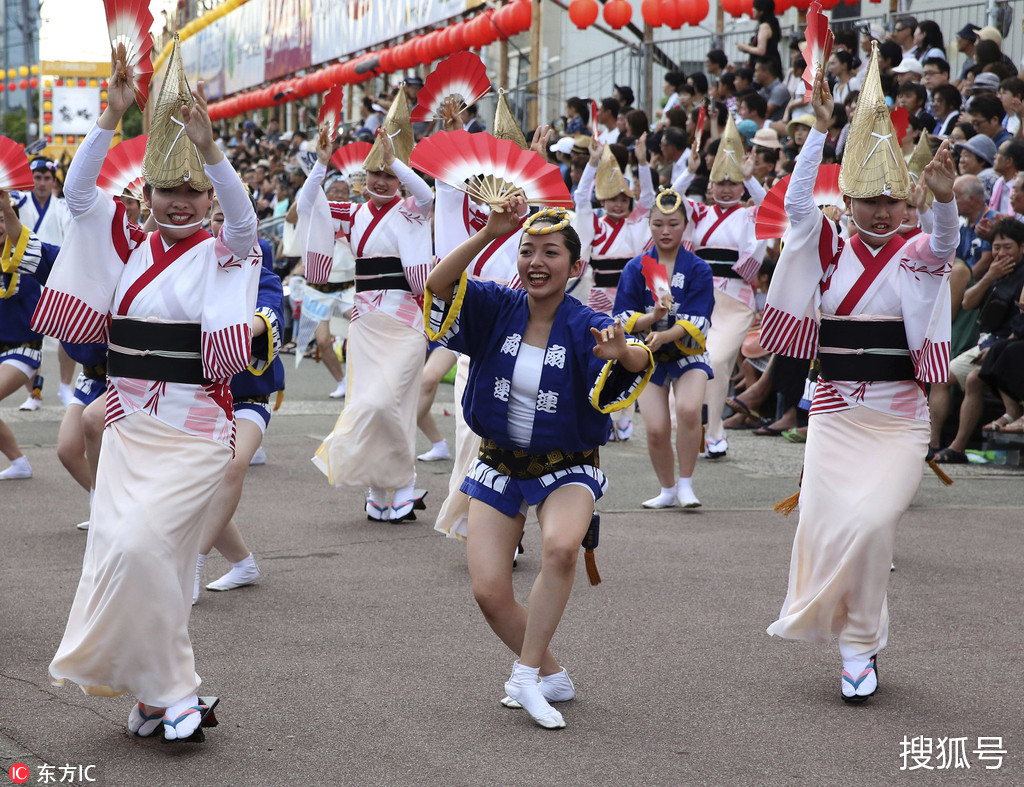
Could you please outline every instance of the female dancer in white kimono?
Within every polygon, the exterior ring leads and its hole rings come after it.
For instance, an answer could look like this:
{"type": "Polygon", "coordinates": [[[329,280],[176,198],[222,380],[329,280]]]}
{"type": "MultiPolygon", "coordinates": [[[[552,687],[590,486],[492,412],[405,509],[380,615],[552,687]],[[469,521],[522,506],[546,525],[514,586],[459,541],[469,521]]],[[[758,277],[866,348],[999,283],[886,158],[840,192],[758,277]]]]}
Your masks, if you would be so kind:
{"type": "MultiPolygon", "coordinates": [[[[330,206],[331,223],[319,218],[327,203],[320,187],[331,152],[318,146],[318,159],[299,196],[299,214],[312,213],[311,227],[324,222],[330,232],[329,247],[333,249],[334,233],[346,227],[356,259],[356,291],[348,342],[348,384],[346,405],[332,433],[323,441],[313,461],[333,485],[368,487],[365,508],[368,519],[396,523],[415,519],[414,506],[416,416],[426,345],[420,301],[432,260],[430,222],[433,194],[425,182],[405,163],[412,148],[407,106],[401,89],[366,161],[368,203],[335,203],[330,206]],[[400,159],[385,128],[396,134],[408,134],[410,143],[400,159]],[[398,193],[402,185],[413,195],[404,201],[398,193]]],[[[306,278],[314,283],[321,281],[307,254],[306,278]]]]}
{"type": "MultiPolygon", "coordinates": [[[[754,283],[758,275],[766,243],[755,238],[755,213],[767,193],[753,175],[754,161],[753,152],[745,155],[740,135],[730,114],[709,178],[712,204],[706,205],[687,199],[689,223],[685,238],[695,254],[708,262],[714,275],[715,305],[707,340],[707,349],[714,376],[708,381],[705,397],[707,407],[706,456],[713,459],[724,457],[728,447],[722,422],[722,414],[734,366],[743,342],[754,320],[756,310],[754,283]],[[745,188],[755,204],[751,207],[740,207],[740,202],[745,188]]],[[[691,156],[687,169],[672,186],[678,193],[685,194],[696,173],[700,157],[691,156]]]]}
{"type": "Polygon", "coordinates": [[[229,379],[248,365],[259,268],[256,215],[240,180],[215,143],[201,83],[197,92],[189,92],[178,49],[175,45],[157,103],[143,167],[148,201],[160,230],[147,235],[126,221],[123,204],[98,192],[95,182],[121,118],[134,99],[131,69],[115,64],[110,80],[109,105],[79,148],[68,174],[64,192],[74,221],[35,315],[36,329],[69,342],[109,340],[107,411],[83,571],[62,642],[48,669],[53,682],[75,681],[88,695],[113,696],[128,692],[139,700],[128,718],[129,731],[145,736],[162,728],[165,740],[197,739],[216,702],[200,700],[188,625],[193,579],[204,514],[230,462],[235,434],[229,379]],[[225,228],[217,240],[200,228],[210,208],[215,185],[224,210],[225,228]]]}
{"type": "Polygon", "coordinates": [[[911,502],[921,481],[930,431],[924,383],[945,381],[948,370],[950,327],[948,275],[958,239],[958,217],[952,189],[955,170],[945,142],[921,177],[934,194],[934,234],[906,238],[899,234],[911,186],[880,86],[876,54],[873,50],[840,173],[840,188],[851,200],[852,222],[858,233],[843,244],[836,227],[815,207],[812,189],[834,103],[819,67],[811,101],[816,120],[797,162],[785,200],[791,223],[768,296],[760,342],[769,351],[800,358],[821,357],[821,374],[811,407],[800,499],[800,517],[793,548],[788,591],[778,620],[767,629],[771,635],[822,643],[837,635],[842,659],[841,696],[846,702],[862,702],[877,690],[877,653],[886,645],[888,634],[887,590],[896,524],[911,502]]]}

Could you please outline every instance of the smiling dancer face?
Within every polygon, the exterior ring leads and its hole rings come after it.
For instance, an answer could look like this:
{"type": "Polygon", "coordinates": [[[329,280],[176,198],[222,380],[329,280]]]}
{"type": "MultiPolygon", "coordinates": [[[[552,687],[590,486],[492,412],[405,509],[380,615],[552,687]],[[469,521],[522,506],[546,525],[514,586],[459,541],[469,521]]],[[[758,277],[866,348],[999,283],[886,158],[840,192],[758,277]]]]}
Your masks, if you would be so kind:
{"type": "Polygon", "coordinates": [[[528,295],[537,300],[562,299],[568,279],[577,277],[582,273],[581,242],[575,231],[568,223],[568,212],[552,209],[538,214],[528,222],[520,243],[517,267],[521,281],[528,295]]]}

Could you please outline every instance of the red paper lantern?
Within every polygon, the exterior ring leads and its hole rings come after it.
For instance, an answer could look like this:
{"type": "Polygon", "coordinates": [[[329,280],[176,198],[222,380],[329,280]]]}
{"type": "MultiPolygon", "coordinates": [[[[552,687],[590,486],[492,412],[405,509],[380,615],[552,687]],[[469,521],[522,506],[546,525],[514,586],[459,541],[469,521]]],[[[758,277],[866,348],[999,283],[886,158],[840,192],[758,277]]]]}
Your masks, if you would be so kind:
{"type": "Polygon", "coordinates": [[[101,83],[101,88],[104,89],[108,89],[109,85],[108,80],[104,79],[101,83]]]}
{"type": "Polygon", "coordinates": [[[741,0],[740,5],[740,9],[741,13],[754,18],[753,0],[741,0]]]}
{"type": "Polygon", "coordinates": [[[18,86],[17,82],[13,81],[12,81],[8,83],[8,90],[11,92],[16,92],[18,88],[18,86]]]}
{"type": "Polygon", "coordinates": [[[71,145],[75,144],[75,139],[77,139],[73,136],[70,136],[66,137],[66,144],[71,145]]]}
{"type": "Polygon", "coordinates": [[[0,93],[1,93],[5,92],[6,88],[6,84],[2,82],[0,82],[0,93]]]}
{"type": "Polygon", "coordinates": [[[495,11],[492,9],[488,9],[479,16],[475,24],[475,28],[479,33],[483,41],[483,45],[489,44],[497,40],[499,35],[495,27],[494,21],[495,11]]]}
{"type": "Polygon", "coordinates": [[[668,26],[673,30],[678,30],[687,22],[687,12],[680,0],[660,0],[659,9],[660,16],[663,24],[668,26]]]}
{"type": "Polygon", "coordinates": [[[39,85],[39,81],[37,77],[33,77],[29,79],[29,85],[32,89],[36,89],[39,85]]]}
{"type": "MultiPolygon", "coordinates": [[[[512,5],[514,9],[513,16],[518,33],[529,29],[532,23],[533,15],[533,4],[531,0],[516,0],[512,5]]],[[[626,3],[626,0],[621,1],[626,3]]]]}
{"type": "Polygon", "coordinates": [[[820,0],[823,10],[830,10],[840,4],[840,0],[820,0]]]}
{"type": "Polygon", "coordinates": [[[660,0],[643,0],[641,7],[641,13],[646,23],[652,27],[657,27],[663,24],[660,13],[660,0]]]}
{"type": "Polygon", "coordinates": [[[597,19],[599,12],[599,7],[596,0],[573,0],[569,7],[569,16],[571,21],[580,29],[585,29],[593,24],[597,19]]]}
{"type": "Polygon", "coordinates": [[[85,79],[79,79],[77,83],[78,88],[79,87],[86,87],[87,85],[87,80],[85,79]]]}
{"type": "Polygon", "coordinates": [[[627,0],[610,0],[605,5],[603,11],[604,21],[613,29],[620,29],[631,22],[633,11],[632,7],[627,0]]]}
{"type": "Polygon", "coordinates": [[[454,53],[468,48],[466,40],[466,24],[461,22],[455,24],[450,27],[450,44],[454,53]]]}
{"type": "Polygon", "coordinates": [[[698,26],[708,15],[710,8],[709,0],[689,0],[689,4],[688,23],[692,26],[698,26]]]}
{"type": "Polygon", "coordinates": [[[59,77],[56,81],[56,86],[63,86],[64,84],[64,80],[60,78],[59,77]]]}

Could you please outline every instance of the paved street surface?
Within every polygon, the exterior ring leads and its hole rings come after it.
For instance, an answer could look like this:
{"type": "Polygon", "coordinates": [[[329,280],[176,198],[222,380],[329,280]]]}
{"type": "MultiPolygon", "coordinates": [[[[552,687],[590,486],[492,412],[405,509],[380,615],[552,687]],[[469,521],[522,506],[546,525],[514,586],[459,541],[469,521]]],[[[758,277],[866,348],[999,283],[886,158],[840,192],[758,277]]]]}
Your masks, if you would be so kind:
{"type": "MultiPolygon", "coordinates": [[[[15,761],[31,767],[30,784],[40,783],[43,763],[53,765],[57,783],[68,764],[88,770],[97,785],[755,785],[1024,784],[1024,639],[1020,605],[1024,586],[1020,473],[1002,468],[955,467],[952,489],[927,472],[916,502],[900,526],[889,598],[892,621],[890,645],[879,658],[880,694],[861,707],[848,707],[839,700],[840,664],[836,647],[774,640],[765,633],[783,601],[796,515],[781,517],[771,507],[796,489],[803,446],[732,432],[728,459],[699,463],[694,488],[705,506],[696,513],[643,511],[638,503],[658,492],[639,427],[633,440],[601,450],[612,489],[601,502],[600,586],[590,588],[580,559],[576,587],[552,647],[575,681],[578,699],[562,707],[567,729],[544,732],[524,714],[498,705],[513,657],[488,629],[471,596],[462,543],[439,536],[431,527],[447,486],[450,461],[420,466],[418,485],[430,491],[417,523],[395,526],[366,521],[360,489],[332,489],[308,460],[342,407],[325,396],[334,386],[325,370],[307,360],[296,373],[288,357],[288,393],[264,440],[269,464],[250,470],[237,519],[265,575],[260,584],[230,593],[202,592],[190,625],[203,692],[221,696],[220,725],[202,745],[168,745],[127,735],[125,722],[133,700],[85,697],[76,687],[51,688],[45,669],[58,645],[78,580],[86,536],[73,526],[87,516],[87,498],[56,460],[55,443],[62,410],[56,397],[56,354],[47,352],[45,406],[36,413],[18,413],[19,394],[0,405],[36,472],[32,480],[0,483],[3,561],[0,577],[0,784],[15,761]],[[975,753],[979,737],[1001,737],[1005,756],[996,771],[975,753]],[[914,738],[920,757],[901,757],[914,738]],[[964,738],[961,758],[947,740],[964,738]]],[[[530,524],[514,584],[524,601],[539,566],[539,532],[530,524]]],[[[443,432],[453,437],[452,387],[444,385],[434,408],[443,432]]],[[[206,583],[229,568],[214,555],[205,568],[206,583]]]]}

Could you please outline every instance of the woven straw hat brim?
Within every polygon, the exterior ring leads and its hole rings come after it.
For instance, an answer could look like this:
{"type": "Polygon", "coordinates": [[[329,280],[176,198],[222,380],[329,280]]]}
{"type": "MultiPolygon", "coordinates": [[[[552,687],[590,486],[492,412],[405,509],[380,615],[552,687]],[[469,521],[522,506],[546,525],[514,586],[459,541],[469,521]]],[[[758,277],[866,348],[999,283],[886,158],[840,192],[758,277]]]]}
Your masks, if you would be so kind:
{"type": "Polygon", "coordinates": [[[852,198],[872,198],[883,195],[899,199],[908,199],[911,189],[911,180],[885,100],[879,77],[877,43],[873,42],[871,56],[844,153],[839,178],[841,192],[852,198]]]}
{"type": "Polygon", "coordinates": [[[162,86],[153,111],[153,117],[147,141],[142,170],[146,183],[153,188],[175,188],[186,182],[194,191],[206,191],[214,187],[204,170],[205,162],[195,145],[187,136],[181,118],[182,106],[192,107],[195,103],[184,71],[179,42],[176,37],[162,86]]]}
{"type": "Polygon", "coordinates": [[[730,113],[709,177],[709,182],[715,183],[727,180],[736,183],[742,183],[744,179],[741,170],[741,163],[745,155],[745,150],[742,137],[730,113]]]}
{"type": "MultiPolygon", "coordinates": [[[[408,165],[415,142],[408,102],[404,90],[404,83],[402,83],[380,128],[391,137],[395,158],[408,165]]],[[[381,140],[377,138],[364,162],[364,171],[369,172],[385,171],[389,174],[394,174],[385,164],[381,140]]]]}

